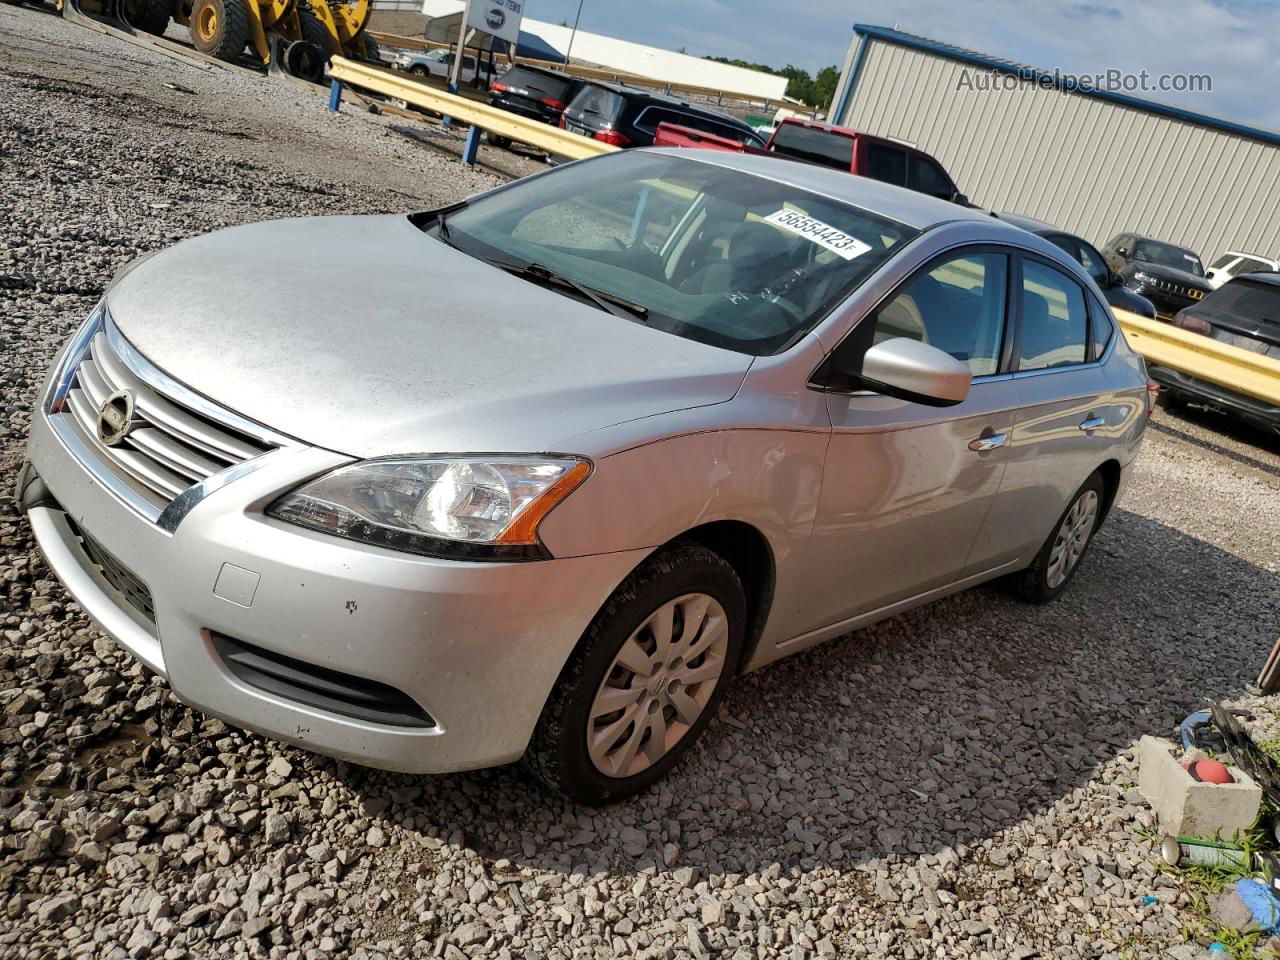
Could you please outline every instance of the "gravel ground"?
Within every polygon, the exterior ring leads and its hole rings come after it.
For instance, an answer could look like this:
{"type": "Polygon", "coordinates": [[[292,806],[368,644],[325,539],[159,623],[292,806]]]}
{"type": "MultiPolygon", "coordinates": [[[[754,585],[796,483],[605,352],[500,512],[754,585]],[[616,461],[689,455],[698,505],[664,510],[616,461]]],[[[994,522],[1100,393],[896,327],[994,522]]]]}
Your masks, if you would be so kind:
{"type": "MultiPolygon", "coordinates": [[[[993,588],[971,591],[797,656],[737,683],[690,762],[648,795],[605,809],[574,808],[539,792],[512,768],[430,779],[390,775],[303,754],[191,712],[93,626],[46,570],[10,497],[0,503],[0,957],[712,957],[1198,957],[1195,892],[1155,865],[1149,813],[1135,792],[1134,746],[1143,733],[1163,734],[1207,696],[1241,699],[1277,634],[1280,444],[1193,410],[1180,418],[1159,414],[1133,481],[1068,594],[1051,607],[1023,607],[993,588]]],[[[496,182],[494,171],[469,171],[396,131],[402,120],[346,109],[337,119],[325,114],[323,93],[185,67],[24,8],[0,8],[0,345],[3,349],[0,490],[12,489],[35,389],[55,348],[90,309],[116,268],[136,254],[215,227],[284,214],[394,210],[453,199],[496,182]]]]}

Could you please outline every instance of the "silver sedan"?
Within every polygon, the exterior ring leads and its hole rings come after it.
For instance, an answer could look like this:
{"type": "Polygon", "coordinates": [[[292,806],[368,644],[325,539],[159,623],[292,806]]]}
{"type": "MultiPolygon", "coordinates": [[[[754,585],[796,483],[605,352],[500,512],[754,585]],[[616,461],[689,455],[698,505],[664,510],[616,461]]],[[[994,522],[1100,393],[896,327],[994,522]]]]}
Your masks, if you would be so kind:
{"type": "Polygon", "coordinates": [[[631,151],[569,165],[424,214],[272,221],[199,236],[130,265],[56,359],[39,399],[18,493],[49,564],[91,616],[195,708],[303,747],[372,766],[424,773],[524,761],[546,783],[586,803],[624,796],[660,778],[699,737],[733,676],[949,593],[999,577],[1031,601],[1049,601],[1067,587],[1134,463],[1149,411],[1146,375],[1091,279],[1055,245],[985,215],[874,181],[782,159],[697,151],[631,151]]]}

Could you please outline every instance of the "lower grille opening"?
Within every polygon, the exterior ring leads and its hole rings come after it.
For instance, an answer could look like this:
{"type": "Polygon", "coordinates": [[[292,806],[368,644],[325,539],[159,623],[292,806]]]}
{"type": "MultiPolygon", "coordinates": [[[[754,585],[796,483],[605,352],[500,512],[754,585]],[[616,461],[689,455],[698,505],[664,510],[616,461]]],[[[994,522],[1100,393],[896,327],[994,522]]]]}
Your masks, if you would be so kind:
{"type": "Polygon", "coordinates": [[[353,718],[397,726],[427,728],[436,726],[432,717],[409,695],[388,685],[306,663],[211,631],[213,646],[230,671],[242,682],[268,693],[318,709],[353,718]]]}
{"type": "Polygon", "coordinates": [[[86,555],[104,579],[121,597],[125,602],[144,617],[150,624],[155,625],[156,619],[152,594],[147,586],[98,542],[82,529],[67,515],[66,520],[73,533],[79,538],[86,555]]]}

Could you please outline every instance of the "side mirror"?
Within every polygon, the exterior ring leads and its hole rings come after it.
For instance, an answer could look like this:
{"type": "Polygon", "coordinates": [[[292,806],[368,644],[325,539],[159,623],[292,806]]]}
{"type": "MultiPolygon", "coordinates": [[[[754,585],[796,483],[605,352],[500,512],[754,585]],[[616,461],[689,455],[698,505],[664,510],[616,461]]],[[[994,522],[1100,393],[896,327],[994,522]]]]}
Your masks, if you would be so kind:
{"type": "Polygon", "coordinates": [[[968,207],[972,206],[968,197],[964,194],[956,190],[952,197],[952,202],[962,206],[968,207]]]}
{"type": "Polygon", "coordinates": [[[1120,256],[1127,257],[1129,252],[1126,247],[1116,247],[1116,253],[1120,256]]]}
{"type": "Polygon", "coordinates": [[[1206,272],[1206,279],[1210,279],[1210,280],[1215,278],[1215,270],[1211,269],[1206,272]]]}
{"type": "Polygon", "coordinates": [[[1119,287],[1125,285],[1125,278],[1117,272],[1112,271],[1109,276],[1109,282],[1111,287],[1119,287]]]}
{"type": "Polygon", "coordinates": [[[865,389],[912,402],[939,407],[951,406],[963,402],[968,396],[973,375],[968,367],[940,349],[910,338],[892,338],[874,345],[865,353],[857,380],[865,389]]]}

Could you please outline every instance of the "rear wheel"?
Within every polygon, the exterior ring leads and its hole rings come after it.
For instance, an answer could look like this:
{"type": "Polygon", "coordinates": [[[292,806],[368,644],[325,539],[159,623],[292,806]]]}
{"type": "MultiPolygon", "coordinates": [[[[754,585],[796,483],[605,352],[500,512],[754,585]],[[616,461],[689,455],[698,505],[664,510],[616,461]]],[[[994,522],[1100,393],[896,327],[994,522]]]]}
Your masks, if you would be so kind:
{"type": "Polygon", "coordinates": [[[737,667],[742,648],[746,608],[742,585],[732,568],[719,555],[696,544],[680,543],[647,561],[624,581],[591,623],[548,700],[524,761],[542,783],[582,803],[597,804],[639,792],[666,774],[693,745],[714,714],[718,702],[737,667]]]}
{"type": "Polygon", "coordinates": [[[157,36],[162,36],[166,31],[170,18],[170,4],[165,0],[121,0],[118,9],[120,18],[132,28],[157,36]]]}
{"type": "Polygon", "coordinates": [[[414,65],[409,72],[414,75],[420,77],[425,77],[429,75],[429,71],[424,65],[414,65]]]}
{"type": "Polygon", "coordinates": [[[511,139],[503,136],[492,133],[486,133],[487,142],[492,146],[503,149],[509,149],[512,143],[511,139]]]}
{"type": "Polygon", "coordinates": [[[1105,484],[1100,473],[1095,471],[1076,493],[1030,567],[1009,579],[1014,592],[1024,599],[1036,603],[1044,603],[1054,599],[1063,592],[1078,570],[1095,532],[1101,524],[1105,494],[1105,484]]]}
{"type": "Polygon", "coordinates": [[[193,44],[198,51],[227,62],[235,62],[243,52],[249,40],[250,31],[246,0],[195,0],[190,17],[190,31],[193,44]]]}

